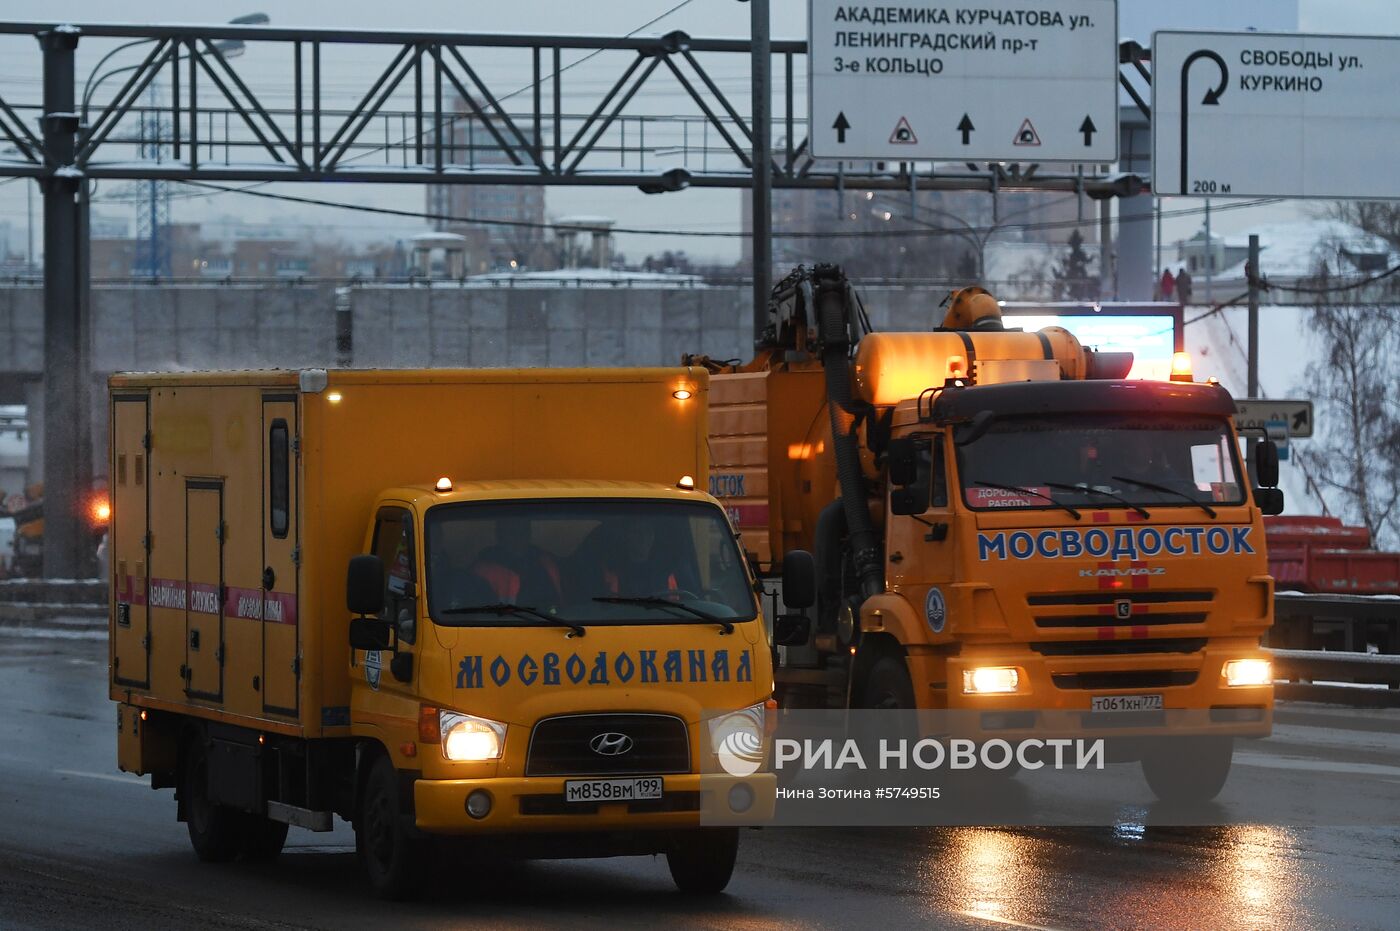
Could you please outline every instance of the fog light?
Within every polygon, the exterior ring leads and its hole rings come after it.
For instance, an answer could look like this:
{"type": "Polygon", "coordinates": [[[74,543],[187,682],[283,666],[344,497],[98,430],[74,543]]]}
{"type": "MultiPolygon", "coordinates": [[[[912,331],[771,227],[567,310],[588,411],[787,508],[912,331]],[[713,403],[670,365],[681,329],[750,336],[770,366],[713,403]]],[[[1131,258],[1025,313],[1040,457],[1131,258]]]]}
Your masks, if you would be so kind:
{"type": "Polygon", "coordinates": [[[971,694],[995,694],[1013,693],[1017,691],[1019,683],[1019,670],[1015,667],[993,666],[991,667],[977,667],[963,671],[963,692],[971,694]]]}
{"type": "Polygon", "coordinates": [[[1269,685],[1272,681],[1271,661],[1264,659],[1237,659],[1228,661],[1223,666],[1222,673],[1228,687],[1244,687],[1269,685]]]}
{"type": "Polygon", "coordinates": [[[480,820],[484,818],[490,813],[492,806],[492,797],[487,791],[479,789],[470,793],[465,802],[466,811],[472,818],[480,820]]]}
{"type": "Polygon", "coordinates": [[[734,813],[742,814],[752,807],[754,800],[754,792],[747,783],[737,783],[730,788],[728,795],[729,806],[734,813]]]}

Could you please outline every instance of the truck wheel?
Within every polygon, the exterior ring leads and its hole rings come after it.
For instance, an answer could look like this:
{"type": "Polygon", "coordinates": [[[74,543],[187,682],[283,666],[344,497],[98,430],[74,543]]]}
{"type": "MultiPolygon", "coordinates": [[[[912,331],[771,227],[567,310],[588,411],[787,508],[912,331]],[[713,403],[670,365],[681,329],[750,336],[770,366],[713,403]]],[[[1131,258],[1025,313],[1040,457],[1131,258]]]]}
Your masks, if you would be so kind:
{"type": "Polygon", "coordinates": [[[213,802],[208,796],[208,756],[202,737],[197,735],[187,743],[181,790],[189,836],[193,847],[199,859],[205,862],[226,862],[232,860],[239,852],[244,837],[242,813],[213,802]]]}
{"type": "Polygon", "coordinates": [[[254,862],[266,862],[276,859],[282,851],[288,832],[288,824],[255,815],[246,815],[245,829],[241,850],[243,859],[254,862]]]}
{"type": "Polygon", "coordinates": [[[1224,786],[1231,767],[1233,752],[1233,737],[1166,738],[1154,741],[1144,746],[1141,764],[1148,785],[1160,800],[1176,803],[1198,803],[1213,800],[1224,786]]]}
{"type": "Polygon", "coordinates": [[[868,673],[860,707],[872,709],[899,710],[911,710],[916,707],[913,688],[907,667],[902,657],[887,655],[876,661],[868,673]]]}
{"type": "Polygon", "coordinates": [[[418,860],[418,842],[409,836],[402,823],[399,803],[398,774],[389,759],[381,756],[373,765],[367,780],[355,822],[356,852],[373,892],[381,898],[396,900],[411,896],[416,890],[420,875],[418,860]]]}
{"type": "Polygon", "coordinates": [[[736,862],[739,836],[737,828],[708,828],[679,835],[674,846],[667,853],[667,863],[674,882],[682,892],[700,894],[715,894],[724,890],[731,878],[736,862]]]}

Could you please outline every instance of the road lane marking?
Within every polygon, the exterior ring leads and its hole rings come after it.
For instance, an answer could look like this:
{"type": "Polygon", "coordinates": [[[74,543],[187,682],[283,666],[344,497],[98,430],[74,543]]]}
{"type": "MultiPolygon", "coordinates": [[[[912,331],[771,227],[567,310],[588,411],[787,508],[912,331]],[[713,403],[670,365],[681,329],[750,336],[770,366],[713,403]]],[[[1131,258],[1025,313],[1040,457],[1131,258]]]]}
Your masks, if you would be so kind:
{"type": "Polygon", "coordinates": [[[1042,925],[1023,922],[995,915],[985,911],[969,910],[962,910],[958,913],[975,919],[999,925],[1025,929],[1032,931],[1062,931],[1059,929],[1042,925]]]}
{"type": "Polygon", "coordinates": [[[51,771],[57,775],[73,776],[140,786],[147,786],[145,780],[137,776],[87,772],[64,769],[55,769],[51,771]]]}

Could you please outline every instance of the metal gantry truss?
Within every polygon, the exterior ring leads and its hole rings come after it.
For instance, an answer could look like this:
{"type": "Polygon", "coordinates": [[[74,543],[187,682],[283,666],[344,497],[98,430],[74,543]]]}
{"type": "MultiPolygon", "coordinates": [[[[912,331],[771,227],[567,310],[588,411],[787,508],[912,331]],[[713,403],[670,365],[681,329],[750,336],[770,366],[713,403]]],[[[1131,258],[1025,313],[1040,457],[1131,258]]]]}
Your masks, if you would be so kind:
{"type": "MultiPolygon", "coordinates": [[[[38,101],[18,99],[0,87],[0,134],[19,155],[0,159],[0,174],[42,177],[62,167],[86,177],[183,181],[332,181],[634,186],[657,192],[689,186],[744,188],[752,185],[754,131],[749,119],[715,77],[747,73],[752,46],[748,40],[695,38],[678,31],[651,38],[279,29],[257,26],[149,26],[0,23],[0,36],[40,36],[64,28],[77,40],[123,40],[141,56],[117,91],[79,114],[72,160],[59,161],[29,124],[46,112],[38,101]],[[352,106],[330,106],[343,93],[329,86],[325,57],[348,46],[374,46],[389,62],[366,72],[352,106]],[[604,92],[570,86],[566,52],[617,53],[597,66],[618,69],[604,92]],[[282,63],[273,95],[266,73],[253,74],[225,51],[231,43],[259,47],[282,63]],[[508,87],[491,73],[492,58],[509,49],[527,61],[531,78],[525,87],[508,87]],[[648,114],[637,107],[638,93],[664,82],[690,114],[648,114]],[[142,121],[163,127],[168,158],[157,164],[141,159],[132,142],[142,121]],[[141,102],[143,93],[157,80],[169,91],[169,106],[157,114],[141,102]],[[473,140],[463,143],[456,130],[466,124],[473,140]],[[290,92],[290,105],[273,100],[290,92]]],[[[774,90],[782,94],[770,125],[777,142],[769,153],[774,188],[948,189],[972,190],[1035,189],[1080,191],[1095,197],[1135,194],[1141,186],[1136,179],[1087,173],[1046,172],[1034,165],[988,165],[918,170],[910,163],[816,161],[807,153],[805,102],[796,90],[805,82],[805,41],[772,41],[770,52],[774,90]]]]}

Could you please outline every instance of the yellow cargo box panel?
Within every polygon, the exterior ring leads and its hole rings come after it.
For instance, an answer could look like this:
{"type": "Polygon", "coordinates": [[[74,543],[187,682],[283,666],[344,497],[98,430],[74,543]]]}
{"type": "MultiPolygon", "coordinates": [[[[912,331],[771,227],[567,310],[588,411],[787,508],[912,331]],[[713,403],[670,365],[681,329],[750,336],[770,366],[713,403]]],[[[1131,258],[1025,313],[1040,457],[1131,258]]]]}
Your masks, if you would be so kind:
{"type": "Polygon", "coordinates": [[[349,685],[345,570],[350,557],[364,550],[375,498],[388,487],[453,480],[605,479],[674,485],[684,474],[703,480],[709,469],[703,419],[709,376],[701,369],[532,370],[419,370],[126,374],[111,378],[113,517],[112,695],[121,701],[180,709],[305,737],[348,728],[349,685]]]}

